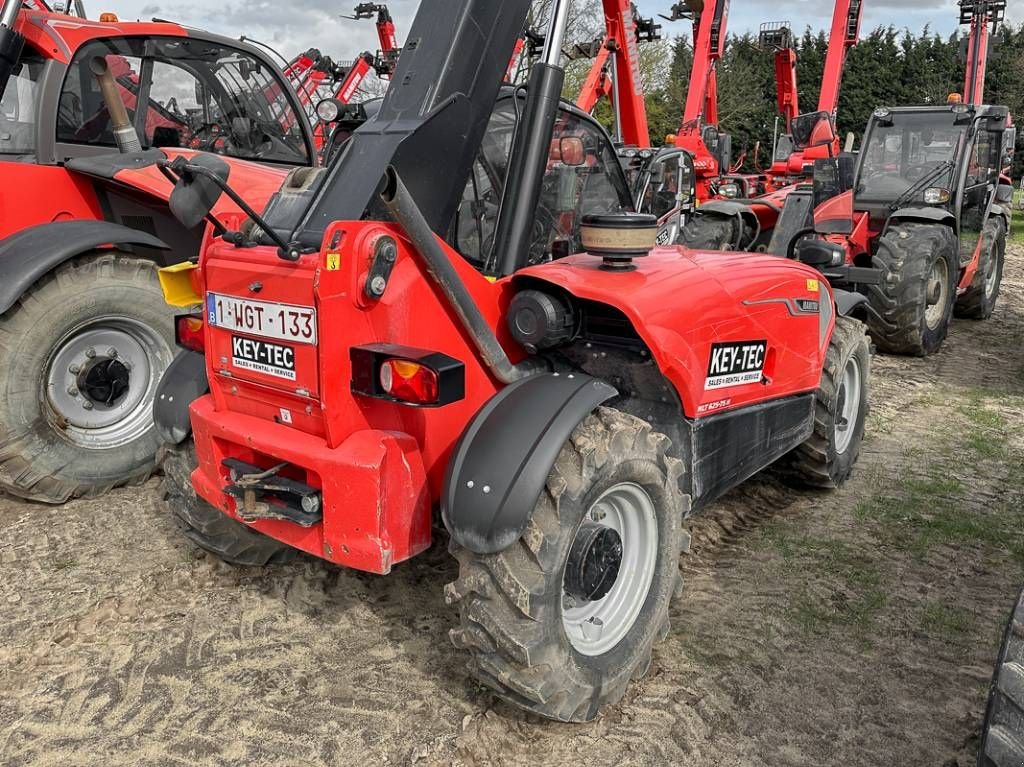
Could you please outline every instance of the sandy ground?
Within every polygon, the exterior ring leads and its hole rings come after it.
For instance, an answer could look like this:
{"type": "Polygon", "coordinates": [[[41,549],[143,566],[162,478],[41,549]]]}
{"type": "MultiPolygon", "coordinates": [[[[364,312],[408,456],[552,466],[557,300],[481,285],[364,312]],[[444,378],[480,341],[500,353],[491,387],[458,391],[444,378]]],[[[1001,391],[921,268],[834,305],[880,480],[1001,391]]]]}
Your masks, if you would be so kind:
{"type": "Polygon", "coordinates": [[[1001,309],[988,324],[957,322],[946,352],[930,361],[878,358],[868,438],[855,479],[840,494],[794,494],[766,476],[751,481],[691,524],[695,545],[684,561],[686,594],[673,605],[673,631],[657,650],[651,673],[599,721],[581,727],[535,720],[494,701],[467,676],[464,658],[450,647],[446,635],[454,620],[441,595],[455,569],[441,546],[383,579],[335,569],[310,558],[262,571],[235,570],[200,554],[180,537],[160,501],[158,482],[53,509],[0,498],[0,765],[335,765],[360,764],[815,765],[973,765],[983,705],[1002,621],[1024,576],[1024,487],[1024,247],[1011,251],[1001,309]]]}

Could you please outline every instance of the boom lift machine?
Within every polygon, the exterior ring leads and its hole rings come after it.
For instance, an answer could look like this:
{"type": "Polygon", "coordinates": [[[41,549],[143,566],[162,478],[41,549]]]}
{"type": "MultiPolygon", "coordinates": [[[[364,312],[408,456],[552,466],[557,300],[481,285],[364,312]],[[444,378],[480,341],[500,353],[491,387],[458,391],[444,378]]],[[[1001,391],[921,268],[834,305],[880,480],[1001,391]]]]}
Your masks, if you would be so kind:
{"type": "MultiPolygon", "coordinates": [[[[179,340],[188,347],[162,381],[156,415],[169,446],[167,499],[191,540],[228,561],[258,566],[299,549],[342,566],[383,574],[431,545],[433,507],[439,506],[461,572],[445,594],[460,616],[451,640],[469,654],[476,677],[517,706],[564,722],[592,719],[649,668],[654,642],[668,630],[668,602],[678,583],[683,518],[769,464],[780,462],[789,476],[816,487],[835,487],[849,476],[858,453],[867,407],[869,354],[862,324],[844,315],[858,309],[859,297],[833,291],[812,267],[773,257],[653,247],[658,227],[653,217],[631,213],[610,139],[586,114],[559,103],[564,74],[559,65],[568,2],[554,2],[545,51],[515,109],[496,101],[529,0],[466,0],[455,14],[449,1],[423,0],[391,87],[376,115],[356,131],[326,171],[291,177],[261,215],[235,218],[225,236],[208,236],[198,264],[167,282],[176,304],[201,303],[204,311],[179,318],[179,340]],[[486,198],[499,199],[490,231],[474,237],[474,211],[491,209],[486,198]],[[559,225],[583,212],[568,234],[559,225]]],[[[178,178],[174,208],[195,222],[230,180],[216,158],[158,164],[178,178]]]]}

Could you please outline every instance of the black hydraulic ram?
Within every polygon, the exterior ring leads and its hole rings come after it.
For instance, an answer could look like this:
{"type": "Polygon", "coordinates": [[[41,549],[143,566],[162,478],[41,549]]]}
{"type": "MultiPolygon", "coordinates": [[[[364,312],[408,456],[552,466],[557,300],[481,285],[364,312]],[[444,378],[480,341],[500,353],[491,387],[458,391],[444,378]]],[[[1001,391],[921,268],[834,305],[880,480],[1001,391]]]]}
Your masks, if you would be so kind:
{"type": "Polygon", "coordinates": [[[488,264],[492,276],[511,275],[525,264],[548,163],[564,78],[564,70],[559,66],[567,22],[569,0],[554,0],[551,9],[552,16],[541,61],[533,67],[528,85],[525,109],[516,130],[509,168],[499,210],[499,215],[488,264]]]}
{"type": "Polygon", "coordinates": [[[20,58],[24,45],[24,37],[14,29],[18,14],[22,6],[21,0],[5,0],[0,8],[0,99],[2,99],[11,76],[20,58]]]}

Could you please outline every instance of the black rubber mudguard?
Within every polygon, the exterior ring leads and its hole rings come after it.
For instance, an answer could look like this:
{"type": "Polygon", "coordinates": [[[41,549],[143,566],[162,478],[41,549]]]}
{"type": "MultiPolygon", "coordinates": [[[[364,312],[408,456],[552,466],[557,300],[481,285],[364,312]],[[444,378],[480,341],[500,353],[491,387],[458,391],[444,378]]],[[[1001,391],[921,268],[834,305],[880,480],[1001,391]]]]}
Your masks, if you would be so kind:
{"type": "Polygon", "coordinates": [[[619,393],[605,382],[584,375],[546,374],[531,377],[509,385],[487,403],[466,429],[451,459],[441,500],[442,518],[453,539],[461,546],[479,554],[497,553],[514,544],[525,530],[541,492],[563,446],[579,423],[600,405],[619,393]]]}
{"type": "Polygon", "coordinates": [[[190,351],[181,351],[165,372],[156,392],[154,403],[154,420],[158,434],[165,445],[180,445],[191,435],[190,404],[209,392],[205,355],[190,351]]]}
{"type": "Polygon", "coordinates": [[[117,224],[94,220],[75,220],[43,224],[21,230],[0,242],[0,314],[8,311],[29,288],[44,275],[61,264],[76,256],[106,245],[136,245],[161,250],[169,249],[168,245],[155,236],[117,224]]]}
{"type": "Polygon", "coordinates": [[[836,289],[832,290],[838,315],[845,317],[854,316],[859,306],[870,306],[870,302],[863,294],[836,289]]]}

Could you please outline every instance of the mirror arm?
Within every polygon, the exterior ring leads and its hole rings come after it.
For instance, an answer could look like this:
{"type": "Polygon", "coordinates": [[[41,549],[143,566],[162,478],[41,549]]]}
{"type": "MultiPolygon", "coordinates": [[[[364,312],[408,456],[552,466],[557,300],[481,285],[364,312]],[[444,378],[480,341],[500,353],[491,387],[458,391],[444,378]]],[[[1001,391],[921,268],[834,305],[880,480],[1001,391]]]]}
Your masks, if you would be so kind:
{"type": "Polygon", "coordinates": [[[201,175],[211,180],[241,209],[243,213],[255,222],[259,227],[278,247],[278,255],[284,260],[293,262],[298,260],[304,252],[308,252],[295,243],[289,243],[270,227],[266,222],[248,203],[214,172],[204,167],[188,163],[182,156],[170,163],[170,169],[180,176],[184,173],[192,173],[201,175]]]}

